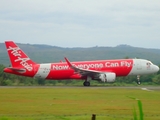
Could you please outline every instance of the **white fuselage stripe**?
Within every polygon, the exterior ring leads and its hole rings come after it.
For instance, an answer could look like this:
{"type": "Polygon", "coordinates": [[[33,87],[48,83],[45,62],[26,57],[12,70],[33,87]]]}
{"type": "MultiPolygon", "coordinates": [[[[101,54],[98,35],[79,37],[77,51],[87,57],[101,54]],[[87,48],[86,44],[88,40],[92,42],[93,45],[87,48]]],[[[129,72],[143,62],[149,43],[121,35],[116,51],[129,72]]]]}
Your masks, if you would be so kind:
{"type": "Polygon", "coordinates": [[[49,75],[51,68],[51,64],[40,64],[40,66],[37,72],[34,77],[44,78],[44,79],[49,75]]]}

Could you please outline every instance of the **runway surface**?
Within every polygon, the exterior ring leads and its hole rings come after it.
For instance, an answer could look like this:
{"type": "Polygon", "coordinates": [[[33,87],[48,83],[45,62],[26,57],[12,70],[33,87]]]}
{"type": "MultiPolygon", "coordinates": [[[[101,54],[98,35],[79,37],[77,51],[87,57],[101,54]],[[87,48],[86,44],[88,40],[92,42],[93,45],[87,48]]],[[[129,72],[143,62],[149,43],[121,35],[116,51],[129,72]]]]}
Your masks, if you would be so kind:
{"type": "Polygon", "coordinates": [[[132,87],[128,86],[130,87],[124,86],[126,87],[122,86],[123,87],[116,86],[112,87],[104,86],[91,86],[87,87],[81,86],[0,86],[0,90],[2,88],[75,88],[90,89],[135,89],[150,90],[160,90],[160,86],[130,86],[132,87]]]}

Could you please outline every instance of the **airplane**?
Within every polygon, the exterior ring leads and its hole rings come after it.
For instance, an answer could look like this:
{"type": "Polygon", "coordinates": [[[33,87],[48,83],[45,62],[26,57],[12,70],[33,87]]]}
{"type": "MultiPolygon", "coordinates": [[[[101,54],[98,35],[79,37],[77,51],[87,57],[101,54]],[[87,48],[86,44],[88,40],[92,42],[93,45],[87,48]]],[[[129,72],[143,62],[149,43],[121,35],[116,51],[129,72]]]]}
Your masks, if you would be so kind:
{"type": "Polygon", "coordinates": [[[6,48],[10,59],[11,65],[11,67],[8,67],[4,68],[4,72],[17,75],[24,76],[39,78],[41,78],[49,80],[63,80],[67,79],[68,80],[75,79],[80,80],[84,80],[83,86],[90,86],[90,82],[91,80],[95,80],[105,82],[115,82],[116,78],[116,77],[123,76],[136,75],[137,77],[137,84],[141,84],[140,79],[140,75],[151,74],[155,73],[159,71],[159,67],[158,66],[153,64],[151,61],[143,59],[124,59],[104,60],[84,61],[70,62],[65,56],[65,62],[50,63],[40,64],[33,61],[19,48],[17,44],[16,44],[12,41],[5,41],[6,48]]]}

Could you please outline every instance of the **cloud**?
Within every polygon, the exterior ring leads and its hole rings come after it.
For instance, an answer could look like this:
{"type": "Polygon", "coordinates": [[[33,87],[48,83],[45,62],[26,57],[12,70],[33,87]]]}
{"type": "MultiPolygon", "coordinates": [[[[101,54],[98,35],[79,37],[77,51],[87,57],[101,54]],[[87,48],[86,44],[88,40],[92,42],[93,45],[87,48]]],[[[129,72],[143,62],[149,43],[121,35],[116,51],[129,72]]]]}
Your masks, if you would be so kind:
{"type": "Polygon", "coordinates": [[[67,47],[72,47],[81,46],[85,47],[98,45],[101,46],[115,46],[119,44],[127,44],[135,46],[160,48],[157,44],[159,41],[160,37],[159,33],[160,29],[160,4],[159,0],[140,0],[142,1],[134,0],[127,1],[125,0],[98,0],[83,0],[79,1],[75,0],[45,0],[47,1],[39,0],[30,1],[26,0],[0,0],[0,30],[1,34],[0,39],[0,43],[7,39],[12,39],[17,42],[26,43],[39,43],[48,44],[67,47]]]}

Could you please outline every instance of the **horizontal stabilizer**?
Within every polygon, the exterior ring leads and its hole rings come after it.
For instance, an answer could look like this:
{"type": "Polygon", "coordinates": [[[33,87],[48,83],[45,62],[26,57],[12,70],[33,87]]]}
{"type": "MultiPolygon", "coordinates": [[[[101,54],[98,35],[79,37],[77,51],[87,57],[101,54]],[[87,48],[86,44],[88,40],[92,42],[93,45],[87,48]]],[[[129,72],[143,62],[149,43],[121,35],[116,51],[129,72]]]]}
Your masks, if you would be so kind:
{"type": "Polygon", "coordinates": [[[17,72],[21,73],[25,73],[26,71],[26,69],[22,68],[17,68],[13,67],[15,68],[11,67],[4,68],[7,70],[7,69],[17,72]]]}

